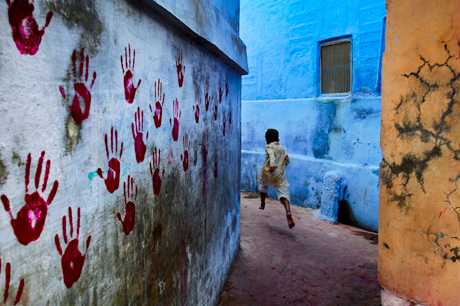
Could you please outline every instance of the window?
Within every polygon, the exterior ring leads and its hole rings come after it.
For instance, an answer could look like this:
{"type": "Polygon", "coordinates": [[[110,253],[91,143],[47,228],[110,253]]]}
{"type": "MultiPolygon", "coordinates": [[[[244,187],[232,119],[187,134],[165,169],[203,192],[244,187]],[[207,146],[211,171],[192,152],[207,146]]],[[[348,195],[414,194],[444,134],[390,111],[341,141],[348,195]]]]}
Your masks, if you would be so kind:
{"type": "Polygon", "coordinates": [[[320,61],[321,65],[321,94],[340,93],[351,92],[351,41],[340,41],[321,46],[321,57],[320,61]]]}

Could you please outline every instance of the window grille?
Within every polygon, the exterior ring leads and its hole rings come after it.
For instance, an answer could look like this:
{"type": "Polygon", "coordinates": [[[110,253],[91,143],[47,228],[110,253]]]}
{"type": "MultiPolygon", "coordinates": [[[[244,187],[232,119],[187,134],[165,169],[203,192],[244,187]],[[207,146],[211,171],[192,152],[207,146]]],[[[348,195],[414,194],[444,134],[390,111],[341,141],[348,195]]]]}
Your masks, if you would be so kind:
{"type": "Polygon", "coordinates": [[[321,93],[325,94],[334,93],[343,93],[351,91],[351,42],[347,41],[343,41],[335,43],[321,46],[321,93]]]}

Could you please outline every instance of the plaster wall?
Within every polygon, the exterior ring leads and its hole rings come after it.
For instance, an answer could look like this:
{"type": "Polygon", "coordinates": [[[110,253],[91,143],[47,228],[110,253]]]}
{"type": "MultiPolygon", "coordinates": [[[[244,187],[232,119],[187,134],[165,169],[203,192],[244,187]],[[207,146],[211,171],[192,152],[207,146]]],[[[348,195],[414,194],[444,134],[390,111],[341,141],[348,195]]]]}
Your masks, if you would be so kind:
{"type": "MultiPolygon", "coordinates": [[[[210,305],[216,302],[239,245],[240,136],[241,74],[245,60],[244,51],[240,60],[231,60],[243,43],[235,41],[230,53],[199,34],[196,28],[184,29],[185,21],[174,13],[142,2],[118,0],[98,1],[15,1],[0,2],[0,72],[0,190],[2,205],[0,216],[0,287],[10,294],[6,302],[12,304],[17,300],[20,305],[128,305],[210,305]],[[23,25],[28,31],[13,31],[23,25]]],[[[220,10],[223,16],[238,16],[238,0],[225,7],[222,1],[213,1],[214,11],[220,10]]],[[[229,32],[227,24],[215,25],[214,31],[229,32]]],[[[202,5],[201,1],[184,1],[184,7],[202,5]]],[[[237,28],[231,26],[236,37],[237,28]]]]}
{"type": "Polygon", "coordinates": [[[381,56],[383,49],[382,35],[384,30],[385,1],[330,1],[326,3],[311,1],[241,1],[241,36],[247,43],[249,75],[242,78],[242,189],[257,191],[258,177],[264,160],[265,132],[267,128],[276,128],[280,133],[280,143],[285,147],[293,162],[287,168],[292,204],[313,208],[321,207],[322,182],[324,174],[329,171],[341,170],[347,182],[345,205],[352,223],[377,232],[378,224],[378,164],[381,159],[381,152],[379,144],[380,124],[380,90],[381,56]],[[349,39],[352,43],[352,84],[350,93],[337,95],[321,95],[320,90],[320,48],[321,44],[335,39],[349,39]]]}
{"type": "Polygon", "coordinates": [[[407,298],[431,305],[458,305],[460,294],[457,283],[460,275],[460,261],[459,199],[458,182],[460,170],[459,124],[460,108],[460,48],[459,41],[460,19],[460,1],[387,1],[388,17],[388,30],[386,34],[386,49],[383,61],[382,88],[382,125],[381,144],[383,155],[380,176],[379,245],[379,282],[384,289],[407,298]]]}

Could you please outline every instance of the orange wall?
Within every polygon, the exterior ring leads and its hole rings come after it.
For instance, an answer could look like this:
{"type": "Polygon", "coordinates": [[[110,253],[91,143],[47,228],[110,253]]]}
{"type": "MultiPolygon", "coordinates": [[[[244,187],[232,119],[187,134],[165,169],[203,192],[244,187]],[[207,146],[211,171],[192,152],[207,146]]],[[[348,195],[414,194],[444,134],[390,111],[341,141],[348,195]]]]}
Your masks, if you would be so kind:
{"type": "Polygon", "coordinates": [[[460,278],[460,189],[460,82],[460,47],[459,42],[460,20],[460,0],[429,1],[425,0],[387,0],[386,48],[383,60],[382,91],[382,118],[381,143],[383,158],[380,166],[379,251],[379,281],[383,288],[404,296],[432,305],[458,305],[460,298],[459,282],[460,278]]]}

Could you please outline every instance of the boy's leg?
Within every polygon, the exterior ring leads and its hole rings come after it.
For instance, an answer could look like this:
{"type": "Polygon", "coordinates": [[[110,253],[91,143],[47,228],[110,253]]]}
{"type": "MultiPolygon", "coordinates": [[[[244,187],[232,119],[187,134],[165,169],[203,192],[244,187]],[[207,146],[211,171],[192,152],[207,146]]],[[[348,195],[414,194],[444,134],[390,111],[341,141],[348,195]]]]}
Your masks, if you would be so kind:
{"type": "Polygon", "coordinates": [[[292,216],[290,210],[290,205],[289,201],[285,198],[283,198],[285,197],[281,198],[281,202],[282,202],[285,208],[286,212],[287,219],[288,221],[288,225],[291,230],[295,225],[294,220],[293,222],[292,216]]]}
{"type": "Polygon", "coordinates": [[[259,189],[261,196],[261,204],[259,208],[259,209],[263,210],[265,207],[265,201],[267,194],[268,189],[268,185],[264,182],[261,180],[259,185],[259,189]]]}

